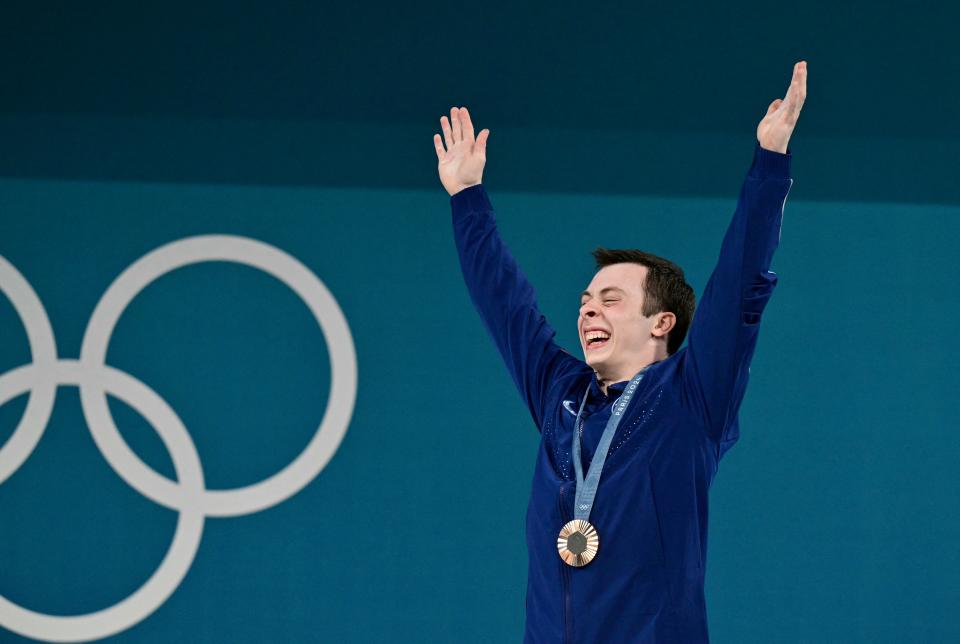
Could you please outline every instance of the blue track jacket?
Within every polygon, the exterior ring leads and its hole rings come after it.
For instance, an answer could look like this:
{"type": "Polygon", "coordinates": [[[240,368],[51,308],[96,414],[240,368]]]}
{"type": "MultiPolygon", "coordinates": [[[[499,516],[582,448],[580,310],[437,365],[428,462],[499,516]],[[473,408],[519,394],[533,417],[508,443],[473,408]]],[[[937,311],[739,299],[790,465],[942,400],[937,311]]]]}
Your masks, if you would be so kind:
{"type": "Polygon", "coordinates": [[[600,549],[595,561],[580,569],[567,566],[559,557],[556,544],[560,528],[573,518],[575,477],[570,455],[576,410],[586,388],[591,390],[583,433],[584,472],[625,382],[610,386],[605,397],[591,368],[556,345],[553,330],[538,309],[534,291],[497,232],[492,206],[482,184],[468,188],[452,196],[453,226],[464,278],[471,296],[541,434],[526,521],[529,562],[524,641],[531,644],[700,643],[708,641],[704,587],[708,518],[708,491],[721,457],[738,439],[738,410],[746,387],[761,316],[778,278],[768,269],[779,239],[784,202],[793,180],[789,178],[790,156],[757,148],[716,265],[692,321],[686,347],[648,369],[611,444],[590,518],[600,534],[600,549]]]}

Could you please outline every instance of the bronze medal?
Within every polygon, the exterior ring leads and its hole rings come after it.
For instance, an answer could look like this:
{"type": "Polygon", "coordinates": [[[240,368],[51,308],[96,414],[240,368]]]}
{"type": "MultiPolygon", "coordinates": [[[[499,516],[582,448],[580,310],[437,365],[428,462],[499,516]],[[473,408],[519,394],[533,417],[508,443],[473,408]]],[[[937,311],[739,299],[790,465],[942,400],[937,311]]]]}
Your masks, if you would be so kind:
{"type": "Polygon", "coordinates": [[[588,521],[581,519],[574,519],[566,524],[560,531],[557,541],[557,546],[560,556],[565,563],[574,567],[581,567],[590,563],[596,556],[599,546],[599,536],[597,531],[588,521]]]}

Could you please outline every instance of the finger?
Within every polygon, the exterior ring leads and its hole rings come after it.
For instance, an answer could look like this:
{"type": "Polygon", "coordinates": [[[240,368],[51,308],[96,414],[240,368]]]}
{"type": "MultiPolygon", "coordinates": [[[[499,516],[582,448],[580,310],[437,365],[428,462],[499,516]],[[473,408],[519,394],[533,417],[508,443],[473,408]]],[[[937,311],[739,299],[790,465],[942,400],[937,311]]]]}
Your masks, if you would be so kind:
{"type": "Polygon", "coordinates": [[[766,114],[768,116],[778,109],[781,104],[783,103],[783,99],[774,99],[768,107],[766,114]]]}
{"type": "Polygon", "coordinates": [[[487,141],[489,137],[490,131],[489,129],[483,129],[477,137],[476,142],[476,148],[481,154],[485,154],[486,147],[487,141]]]}
{"type": "Polygon", "coordinates": [[[451,109],[451,125],[454,143],[456,144],[462,140],[462,132],[459,113],[459,110],[456,106],[451,109]]]}
{"type": "Polygon", "coordinates": [[[468,111],[465,107],[460,110],[462,129],[464,140],[468,143],[474,143],[474,127],[468,111]]]}
{"type": "Polygon", "coordinates": [[[453,145],[453,140],[451,127],[448,120],[446,116],[440,118],[441,127],[444,137],[444,142],[448,151],[453,145]]]}
{"type": "Polygon", "coordinates": [[[433,140],[438,158],[439,161],[442,162],[445,156],[445,151],[442,142],[441,136],[438,134],[434,134],[433,140]]]}
{"type": "Polygon", "coordinates": [[[794,78],[798,98],[795,109],[798,114],[806,98],[807,82],[807,65],[806,61],[800,61],[795,65],[794,78]]]}
{"type": "Polygon", "coordinates": [[[799,112],[805,99],[806,93],[806,79],[807,71],[805,62],[802,61],[795,64],[790,85],[785,96],[785,100],[790,115],[795,117],[799,112]]]}

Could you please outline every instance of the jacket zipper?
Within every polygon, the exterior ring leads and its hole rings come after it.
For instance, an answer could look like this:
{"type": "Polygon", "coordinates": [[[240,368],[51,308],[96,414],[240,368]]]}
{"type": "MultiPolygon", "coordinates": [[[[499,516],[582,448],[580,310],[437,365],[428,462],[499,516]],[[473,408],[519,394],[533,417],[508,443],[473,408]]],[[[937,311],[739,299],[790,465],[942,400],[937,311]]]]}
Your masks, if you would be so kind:
{"type": "MultiPolygon", "coordinates": [[[[570,586],[571,582],[570,569],[561,560],[559,563],[561,570],[561,579],[563,591],[564,609],[565,644],[573,644],[572,601],[570,586]]],[[[566,510],[564,502],[564,493],[568,485],[567,483],[560,484],[558,502],[559,512],[563,526],[568,522],[566,510]]]]}

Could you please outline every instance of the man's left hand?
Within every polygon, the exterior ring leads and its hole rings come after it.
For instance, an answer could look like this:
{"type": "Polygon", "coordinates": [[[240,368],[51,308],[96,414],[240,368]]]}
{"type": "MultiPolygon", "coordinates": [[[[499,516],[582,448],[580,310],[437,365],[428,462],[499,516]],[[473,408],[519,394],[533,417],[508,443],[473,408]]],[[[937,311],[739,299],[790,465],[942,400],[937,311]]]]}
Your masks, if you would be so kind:
{"type": "Polygon", "coordinates": [[[757,130],[757,137],[760,144],[764,149],[781,153],[787,153],[788,143],[796,124],[806,96],[807,64],[804,60],[795,64],[791,83],[784,98],[774,100],[768,108],[766,115],[759,124],[757,130]]]}

